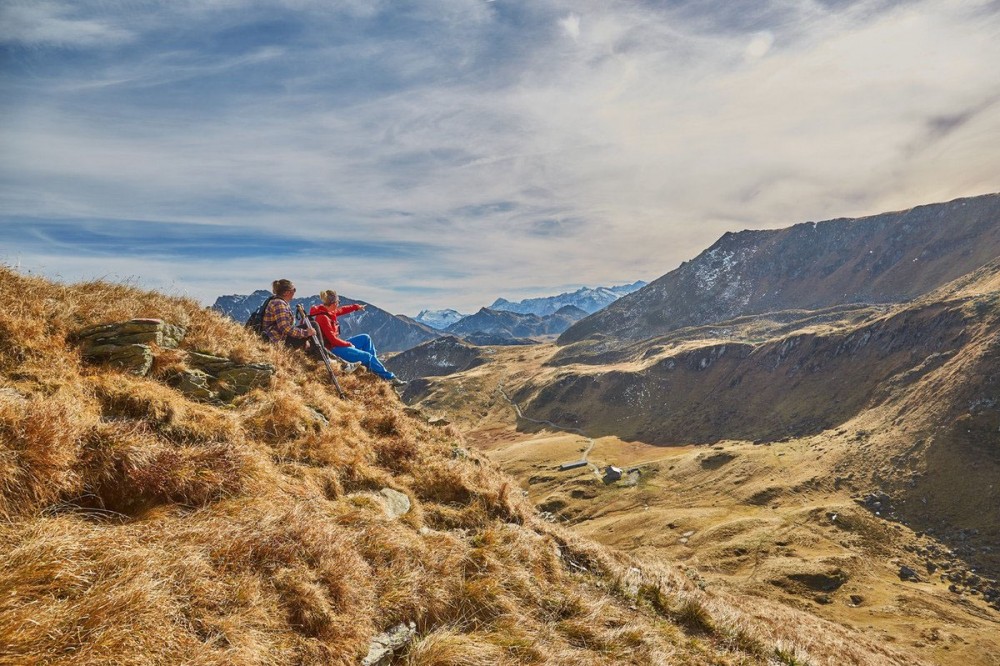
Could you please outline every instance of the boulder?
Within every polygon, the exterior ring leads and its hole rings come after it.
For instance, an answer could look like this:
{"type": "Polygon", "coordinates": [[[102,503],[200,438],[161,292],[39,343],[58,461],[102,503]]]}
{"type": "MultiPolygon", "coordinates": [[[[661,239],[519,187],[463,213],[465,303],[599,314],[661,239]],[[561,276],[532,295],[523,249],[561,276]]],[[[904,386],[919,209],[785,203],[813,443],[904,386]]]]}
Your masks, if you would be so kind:
{"type": "Polygon", "coordinates": [[[188,352],[187,361],[197,371],[204,373],[208,378],[215,397],[225,402],[230,401],[237,396],[245,394],[253,389],[270,385],[275,371],[274,367],[268,364],[259,363],[241,364],[227,358],[199,352],[188,352]]]}
{"type": "Polygon", "coordinates": [[[213,376],[217,376],[224,371],[236,367],[237,363],[226,357],[222,357],[199,352],[192,351],[187,353],[187,361],[189,365],[204,371],[213,376]]]}
{"type": "Polygon", "coordinates": [[[84,329],[73,335],[72,339],[80,345],[84,359],[91,362],[104,363],[122,368],[134,374],[142,376],[146,375],[152,366],[153,356],[150,344],[165,348],[176,348],[184,338],[186,330],[182,327],[166,323],[158,319],[134,319],[126,322],[99,325],[84,329]]]}
{"type": "Polygon", "coordinates": [[[169,324],[158,319],[134,319],[126,322],[98,325],[80,331],[74,336],[84,347],[108,344],[118,345],[139,344],[155,344],[164,348],[177,348],[186,334],[186,329],[180,326],[169,324]]]}

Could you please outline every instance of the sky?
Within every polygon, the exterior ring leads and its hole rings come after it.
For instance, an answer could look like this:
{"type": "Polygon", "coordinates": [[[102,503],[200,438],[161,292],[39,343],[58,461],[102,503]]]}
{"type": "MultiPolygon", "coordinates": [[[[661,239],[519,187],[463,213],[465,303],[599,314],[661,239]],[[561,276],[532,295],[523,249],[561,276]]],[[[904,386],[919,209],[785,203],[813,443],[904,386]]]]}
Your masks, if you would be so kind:
{"type": "Polygon", "coordinates": [[[1000,0],[767,0],[740,2],[725,0],[419,0],[0,0],[0,263],[67,282],[104,277],[211,303],[220,295],[268,289],[272,279],[291,278],[303,294],[329,288],[400,314],[445,307],[471,313],[497,299],[548,296],[584,285],[607,286],[657,278],[700,253],[726,231],[783,227],[805,221],[866,215],[1000,190],[1000,0]]]}

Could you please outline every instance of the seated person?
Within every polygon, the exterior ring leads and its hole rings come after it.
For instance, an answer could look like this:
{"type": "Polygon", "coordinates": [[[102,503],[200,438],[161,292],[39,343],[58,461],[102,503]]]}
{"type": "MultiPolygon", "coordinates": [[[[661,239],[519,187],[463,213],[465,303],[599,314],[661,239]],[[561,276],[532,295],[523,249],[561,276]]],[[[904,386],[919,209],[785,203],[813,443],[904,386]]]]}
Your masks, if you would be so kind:
{"type": "Polygon", "coordinates": [[[366,334],[360,334],[343,341],[341,337],[337,317],[366,308],[363,304],[353,304],[340,307],[337,291],[327,290],[319,293],[323,304],[314,306],[310,310],[310,316],[314,317],[319,327],[326,345],[332,354],[349,363],[359,362],[370,371],[389,381],[395,386],[403,386],[405,382],[386,369],[378,358],[370,336],[366,334]]]}
{"type": "Polygon", "coordinates": [[[264,312],[262,326],[265,334],[271,343],[283,343],[291,348],[306,349],[315,330],[305,321],[305,327],[296,327],[289,303],[294,296],[296,289],[290,280],[282,279],[272,282],[272,291],[274,295],[270,300],[264,312]]]}

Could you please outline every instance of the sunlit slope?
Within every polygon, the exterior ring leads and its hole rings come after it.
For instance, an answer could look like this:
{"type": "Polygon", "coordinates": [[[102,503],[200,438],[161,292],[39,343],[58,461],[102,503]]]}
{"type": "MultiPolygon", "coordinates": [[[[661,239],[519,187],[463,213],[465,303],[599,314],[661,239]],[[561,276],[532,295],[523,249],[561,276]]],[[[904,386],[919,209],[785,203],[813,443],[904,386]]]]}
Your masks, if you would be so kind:
{"type": "Polygon", "coordinates": [[[514,482],[478,454],[465,450],[458,432],[407,415],[388,385],[365,373],[341,378],[350,400],[340,400],[325,382],[323,367],[253,340],[239,327],[189,301],[104,283],[62,286],[0,268],[0,612],[0,664],[357,664],[369,654],[373,639],[388,628],[412,626],[413,636],[391,659],[400,664],[812,663],[900,664],[911,662],[858,634],[779,605],[704,590],[669,566],[641,562],[596,545],[539,519],[514,482]],[[154,316],[186,331],[175,350],[152,344],[153,365],[146,377],[83,360],[73,335],[88,326],[154,316]],[[226,401],[198,402],[175,389],[176,378],[189,369],[195,350],[238,363],[268,363],[275,369],[272,382],[226,401]]]}

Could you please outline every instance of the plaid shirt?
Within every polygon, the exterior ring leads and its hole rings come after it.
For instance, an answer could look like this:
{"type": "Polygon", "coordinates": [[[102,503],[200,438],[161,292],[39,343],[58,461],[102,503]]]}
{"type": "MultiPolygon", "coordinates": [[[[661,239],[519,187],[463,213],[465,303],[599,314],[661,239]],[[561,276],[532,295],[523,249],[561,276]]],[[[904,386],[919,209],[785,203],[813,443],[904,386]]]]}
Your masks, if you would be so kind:
{"type": "Polygon", "coordinates": [[[295,327],[293,314],[288,303],[280,298],[274,298],[268,305],[263,317],[263,328],[269,340],[274,343],[284,341],[287,337],[296,338],[307,338],[311,335],[304,329],[295,327]]]}

